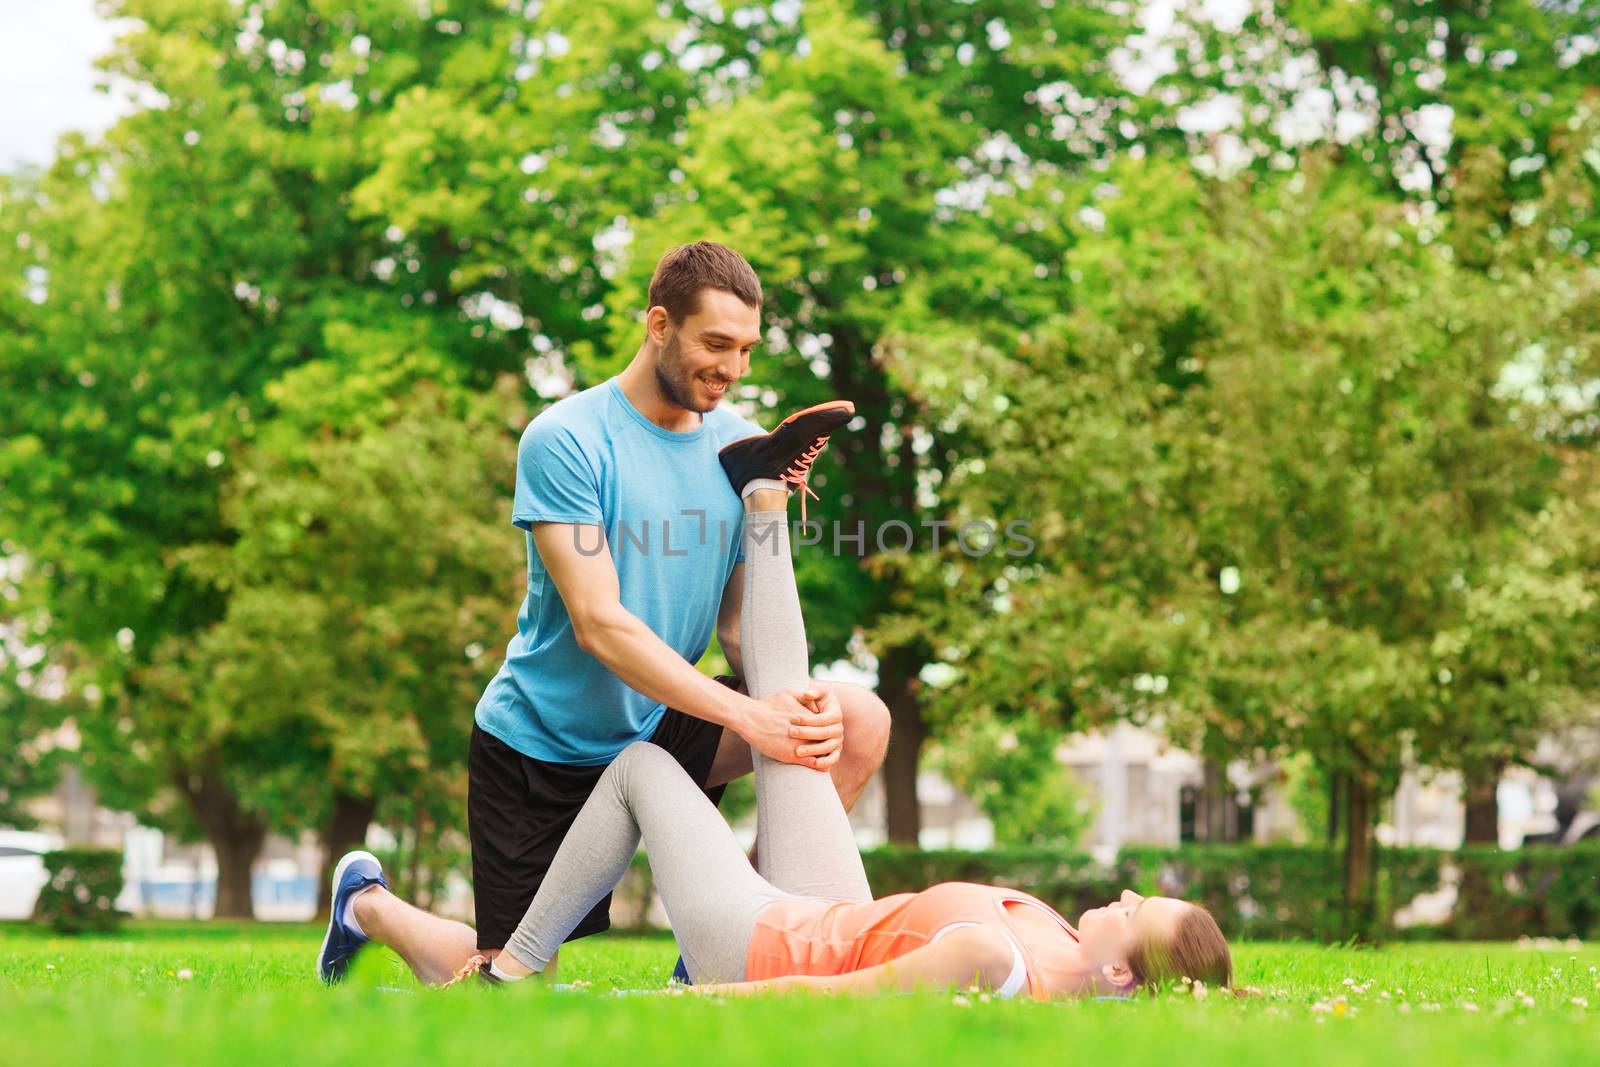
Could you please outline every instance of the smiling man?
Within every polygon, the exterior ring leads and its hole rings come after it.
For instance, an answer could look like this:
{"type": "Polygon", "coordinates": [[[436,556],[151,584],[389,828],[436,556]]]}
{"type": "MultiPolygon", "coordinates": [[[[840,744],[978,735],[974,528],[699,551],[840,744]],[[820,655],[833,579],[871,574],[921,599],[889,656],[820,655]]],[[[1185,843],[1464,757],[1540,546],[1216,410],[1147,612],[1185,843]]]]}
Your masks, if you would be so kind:
{"type": "MultiPolygon", "coordinates": [[[[376,861],[357,852],[336,871],[333,915],[318,966],[326,982],[340,977],[353,953],[370,938],[398,950],[424,981],[443,981],[475,954],[499,951],[525,914],[566,832],[609,763],[632,743],[649,740],[670,753],[709,794],[752,770],[752,748],[774,759],[829,771],[847,809],[883,760],[889,729],[888,708],[869,690],[841,683],[815,683],[752,700],[735,677],[711,679],[694,668],[715,632],[736,675],[742,672],[738,640],[744,566],[739,553],[743,507],[723,467],[798,485],[828,434],[849,416],[840,402],[793,415],[771,434],[718,404],[744,374],[760,337],[761,286],[745,258],[723,245],[703,241],[673,249],[659,260],[649,287],[645,339],[617,377],[555,403],[528,424],[519,447],[512,521],[527,533],[527,591],[504,662],[478,704],[469,754],[469,815],[477,930],[424,913],[384,891],[376,861]]],[[[609,927],[607,897],[569,935],[584,937],[609,927]]]]}

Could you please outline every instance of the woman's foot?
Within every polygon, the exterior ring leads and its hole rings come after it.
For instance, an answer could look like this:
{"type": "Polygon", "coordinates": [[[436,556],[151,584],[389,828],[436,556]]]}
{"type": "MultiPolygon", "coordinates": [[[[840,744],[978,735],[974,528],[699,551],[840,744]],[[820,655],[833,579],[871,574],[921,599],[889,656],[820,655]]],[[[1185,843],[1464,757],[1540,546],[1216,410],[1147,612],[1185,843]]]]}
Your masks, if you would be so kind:
{"type": "Polygon", "coordinates": [[[445,988],[463,983],[473,983],[502,987],[513,985],[538,976],[523,965],[502,953],[493,957],[480,953],[472,956],[441,988],[445,988]]]}
{"type": "Polygon", "coordinates": [[[747,485],[754,480],[782,482],[802,491],[802,521],[805,517],[805,494],[815,495],[806,483],[812,465],[825,446],[831,432],[843,426],[854,415],[855,409],[851,401],[837,400],[814,406],[792,414],[770,433],[752,436],[729,444],[720,451],[719,458],[735,490],[742,496],[747,485]]]}

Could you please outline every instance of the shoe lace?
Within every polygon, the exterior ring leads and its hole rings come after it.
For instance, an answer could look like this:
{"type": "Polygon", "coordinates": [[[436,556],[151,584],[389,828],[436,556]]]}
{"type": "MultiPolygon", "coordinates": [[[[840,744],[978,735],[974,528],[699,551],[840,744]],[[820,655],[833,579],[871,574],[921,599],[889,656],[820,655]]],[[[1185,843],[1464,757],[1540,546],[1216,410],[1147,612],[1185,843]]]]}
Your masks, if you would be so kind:
{"type": "Polygon", "coordinates": [[[807,482],[809,472],[816,459],[824,449],[829,439],[826,434],[818,438],[792,461],[789,467],[780,475],[780,479],[796,486],[800,490],[801,500],[802,522],[806,522],[806,496],[821,500],[819,496],[810,488],[807,482]]]}
{"type": "Polygon", "coordinates": [[[483,968],[489,965],[489,959],[481,954],[476,954],[468,959],[464,965],[453,974],[455,975],[440,988],[446,988],[468,980],[473,977],[483,968]]]}

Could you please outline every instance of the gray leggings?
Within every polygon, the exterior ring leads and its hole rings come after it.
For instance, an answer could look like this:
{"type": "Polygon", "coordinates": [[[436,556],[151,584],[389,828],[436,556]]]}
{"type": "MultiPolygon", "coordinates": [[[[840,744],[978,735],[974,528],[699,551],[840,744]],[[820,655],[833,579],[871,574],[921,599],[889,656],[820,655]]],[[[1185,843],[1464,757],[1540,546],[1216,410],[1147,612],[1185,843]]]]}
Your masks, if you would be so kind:
{"type": "MultiPolygon", "coordinates": [[[[531,970],[542,970],[568,934],[623,875],[642,837],[656,883],[691,978],[697,982],[743,981],[750,938],[758,915],[780,899],[871,900],[871,895],[851,828],[829,774],[753,754],[758,818],[757,849],[760,874],[752,868],[725,820],[669,753],[642,741],[629,746],[607,768],[564,839],[541,886],[505,950],[531,970]]],[[[791,562],[786,512],[747,513],[743,535],[746,559],[740,637],[745,681],[751,697],[761,698],[783,687],[805,685],[809,678],[805,634],[791,562]]]]}

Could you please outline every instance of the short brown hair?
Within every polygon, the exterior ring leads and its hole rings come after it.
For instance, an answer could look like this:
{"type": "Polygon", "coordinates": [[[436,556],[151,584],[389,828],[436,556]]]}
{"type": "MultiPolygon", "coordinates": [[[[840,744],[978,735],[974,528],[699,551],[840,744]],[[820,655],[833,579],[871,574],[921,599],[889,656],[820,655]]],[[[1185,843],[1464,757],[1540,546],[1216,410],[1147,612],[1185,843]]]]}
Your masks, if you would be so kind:
{"type": "Polygon", "coordinates": [[[1210,987],[1231,988],[1233,984],[1233,968],[1230,951],[1225,938],[1212,915],[1200,905],[1189,904],[1179,921],[1170,943],[1157,936],[1135,946],[1129,957],[1128,964],[1136,985],[1156,992],[1165,982],[1180,978],[1203,982],[1210,987]]]}
{"type": "Polygon", "coordinates": [[[679,324],[699,310],[701,292],[708,288],[728,291],[752,308],[760,309],[763,302],[761,284],[754,270],[739,253],[724,245],[706,240],[672,248],[658,260],[648,291],[648,307],[663,306],[674,324],[679,324]]]}

